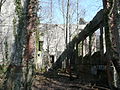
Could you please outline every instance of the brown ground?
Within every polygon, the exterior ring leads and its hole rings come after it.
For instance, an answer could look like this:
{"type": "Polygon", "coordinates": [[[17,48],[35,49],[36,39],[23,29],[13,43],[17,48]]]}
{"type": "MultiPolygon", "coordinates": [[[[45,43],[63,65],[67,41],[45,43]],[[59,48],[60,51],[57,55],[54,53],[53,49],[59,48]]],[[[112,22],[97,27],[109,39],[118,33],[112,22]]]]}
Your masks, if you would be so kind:
{"type": "Polygon", "coordinates": [[[107,89],[100,89],[93,87],[96,85],[91,85],[88,81],[88,83],[85,82],[81,79],[80,79],[75,78],[75,75],[73,80],[70,80],[69,75],[64,73],[56,74],[57,73],[52,74],[48,73],[44,75],[42,74],[37,74],[34,78],[33,84],[32,86],[32,90],[109,90],[107,89]]]}

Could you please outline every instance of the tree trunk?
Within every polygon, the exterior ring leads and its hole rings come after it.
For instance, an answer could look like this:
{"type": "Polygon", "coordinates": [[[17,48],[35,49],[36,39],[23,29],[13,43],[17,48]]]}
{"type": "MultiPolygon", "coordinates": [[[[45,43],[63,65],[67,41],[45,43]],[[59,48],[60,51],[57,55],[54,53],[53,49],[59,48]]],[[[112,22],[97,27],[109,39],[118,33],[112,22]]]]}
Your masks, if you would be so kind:
{"type": "Polygon", "coordinates": [[[6,74],[5,77],[6,75],[5,79],[4,84],[2,88],[5,90],[21,90],[23,87],[23,82],[24,84],[23,78],[24,80],[23,73],[24,75],[23,68],[24,68],[23,61],[23,55],[25,47],[24,48],[26,39],[25,37],[26,33],[25,24],[26,26],[26,14],[23,17],[23,13],[26,13],[23,10],[24,9],[26,9],[21,6],[21,0],[17,1],[15,1],[16,6],[15,9],[19,11],[17,11],[16,12],[18,18],[18,22],[17,20],[18,24],[16,30],[16,32],[14,46],[13,50],[14,50],[11,55],[11,61],[8,67],[7,66],[7,70],[5,74],[6,74]],[[19,10],[18,9],[19,6],[19,10]]]}
{"type": "Polygon", "coordinates": [[[25,60],[25,64],[26,68],[25,66],[26,71],[24,72],[26,72],[25,77],[25,87],[24,85],[25,90],[29,90],[31,87],[32,80],[33,70],[33,66],[35,55],[35,34],[37,27],[36,19],[37,20],[38,19],[37,16],[37,6],[38,0],[28,0],[27,13],[28,11],[27,22],[28,20],[27,24],[27,28],[26,26],[27,32],[27,38],[26,36],[27,40],[25,51],[25,55],[24,60],[25,60]]]}
{"type": "Polygon", "coordinates": [[[119,53],[120,55],[119,50],[120,50],[119,47],[120,46],[118,40],[119,42],[119,37],[118,33],[117,24],[116,25],[117,21],[117,15],[116,17],[117,13],[117,9],[116,8],[117,4],[116,0],[111,1],[109,0],[103,0],[104,9],[108,12],[106,14],[104,17],[105,27],[105,32],[106,46],[107,62],[108,69],[107,67],[108,74],[108,78],[109,86],[112,88],[110,89],[114,89],[115,86],[114,83],[111,82],[115,82],[113,80],[114,76],[113,75],[114,71],[112,71],[113,69],[112,62],[115,67],[119,75],[120,69],[120,62],[119,53]]]}
{"type": "Polygon", "coordinates": [[[69,39],[69,10],[70,6],[69,3],[70,5],[70,0],[67,1],[67,6],[66,19],[66,43],[65,41],[66,45],[66,51],[67,49],[66,57],[67,55],[66,60],[66,69],[70,69],[69,66],[70,62],[69,64],[69,57],[68,52],[69,46],[68,45],[69,41],[68,37],[69,39]]]}
{"type": "Polygon", "coordinates": [[[90,35],[89,38],[89,62],[91,65],[91,54],[92,44],[91,40],[92,42],[92,35],[90,35]]]}
{"type": "MultiPolygon", "coordinates": [[[[120,21],[117,20],[120,20],[120,15],[117,13],[119,12],[118,7],[120,7],[118,4],[120,3],[120,1],[118,0],[113,0],[111,7],[113,7],[111,9],[108,18],[109,16],[109,20],[108,24],[109,22],[110,33],[111,47],[112,51],[111,49],[112,53],[112,61],[115,68],[118,74],[118,75],[120,79],[120,49],[119,36],[120,38],[119,33],[119,25],[120,21]]],[[[120,83],[120,80],[119,81],[120,83]]]]}
{"type": "Polygon", "coordinates": [[[104,58],[104,51],[103,38],[103,25],[100,25],[100,52],[101,58],[100,63],[101,65],[104,58]]]}

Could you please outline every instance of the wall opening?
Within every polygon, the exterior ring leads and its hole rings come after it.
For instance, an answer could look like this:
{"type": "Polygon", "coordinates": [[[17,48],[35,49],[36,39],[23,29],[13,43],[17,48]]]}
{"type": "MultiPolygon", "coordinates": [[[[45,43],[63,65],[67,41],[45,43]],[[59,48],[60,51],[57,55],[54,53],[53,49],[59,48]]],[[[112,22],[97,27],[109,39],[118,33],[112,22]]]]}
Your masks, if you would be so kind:
{"type": "Polygon", "coordinates": [[[39,51],[42,51],[43,43],[43,41],[39,41],[39,49],[38,47],[39,51]]]}

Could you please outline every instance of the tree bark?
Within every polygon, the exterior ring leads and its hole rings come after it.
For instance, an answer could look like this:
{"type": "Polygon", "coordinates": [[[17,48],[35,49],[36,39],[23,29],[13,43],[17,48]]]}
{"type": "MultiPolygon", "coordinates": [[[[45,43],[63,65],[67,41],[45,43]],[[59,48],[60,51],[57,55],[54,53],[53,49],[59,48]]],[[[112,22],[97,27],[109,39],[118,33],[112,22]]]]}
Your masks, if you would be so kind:
{"type": "Polygon", "coordinates": [[[35,55],[35,33],[37,29],[37,25],[36,20],[38,19],[37,16],[37,9],[38,5],[37,7],[38,1],[39,0],[28,0],[27,11],[28,15],[27,16],[27,22],[28,20],[26,28],[27,32],[27,38],[26,36],[27,40],[25,51],[25,57],[24,55],[25,64],[26,68],[25,66],[26,71],[24,72],[26,72],[25,77],[25,82],[24,86],[25,90],[29,90],[31,87],[33,71],[33,66],[35,55]]]}
{"type": "Polygon", "coordinates": [[[67,55],[66,60],[66,69],[70,69],[69,65],[70,67],[69,63],[70,64],[69,60],[68,56],[69,57],[68,53],[69,51],[68,52],[69,46],[68,47],[69,39],[69,12],[70,4],[70,0],[67,0],[67,6],[66,19],[66,42],[65,40],[66,46],[66,51],[67,49],[66,57],[67,55]]]}
{"type": "Polygon", "coordinates": [[[117,71],[119,76],[120,76],[119,71],[120,73],[120,60],[118,59],[120,59],[119,55],[120,57],[119,53],[120,55],[119,50],[120,52],[119,45],[120,47],[118,40],[119,42],[119,36],[117,26],[116,22],[117,24],[117,15],[116,17],[117,13],[117,4],[116,0],[111,0],[113,1],[109,0],[103,0],[104,11],[105,9],[107,12],[105,16],[104,15],[105,30],[106,47],[107,61],[107,65],[108,77],[109,87],[110,85],[111,89],[114,89],[115,86],[114,83],[111,82],[115,82],[113,80],[114,76],[113,75],[114,71],[110,70],[113,69],[113,64],[114,66],[115,67],[117,71]]]}
{"type": "Polygon", "coordinates": [[[101,57],[100,64],[102,64],[101,60],[102,62],[104,59],[104,47],[103,42],[104,44],[103,39],[103,25],[100,25],[100,53],[101,57]]]}

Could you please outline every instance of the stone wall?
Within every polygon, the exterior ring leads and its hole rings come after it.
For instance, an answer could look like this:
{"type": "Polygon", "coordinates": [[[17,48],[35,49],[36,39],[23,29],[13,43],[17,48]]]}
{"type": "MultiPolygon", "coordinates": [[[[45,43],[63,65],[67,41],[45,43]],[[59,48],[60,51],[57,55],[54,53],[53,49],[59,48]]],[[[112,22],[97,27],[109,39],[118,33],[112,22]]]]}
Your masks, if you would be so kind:
{"type": "MultiPolygon", "coordinates": [[[[65,40],[66,40],[65,33],[65,28],[63,24],[41,24],[39,27],[39,32],[43,34],[41,35],[40,36],[40,40],[44,41],[43,42],[43,47],[42,54],[43,55],[37,56],[38,57],[37,61],[39,62],[39,66],[43,67],[41,66],[44,64],[42,64],[45,60],[44,61],[44,56],[45,56],[44,52],[47,53],[45,52],[49,53],[45,55],[49,55],[47,56],[49,57],[48,60],[49,63],[54,56],[54,62],[56,62],[56,61],[65,50],[66,49],[65,40]],[[41,56],[41,60],[40,57],[40,56],[41,56]]],[[[77,25],[73,24],[70,27],[69,35],[70,33],[70,38],[69,42],[70,41],[79,33],[83,30],[86,25],[87,24],[84,24],[78,25],[78,29],[77,30],[77,25]]],[[[84,57],[86,53],[87,55],[89,51],[89,38],[87,38],[84,42],[84,51],[83,49],[84,53],[83,51],[84,57]]],[[[92,51],[93,51],[92,53],[96,51],[96,35],[94,34],[92,38],[92,51]]]]}

